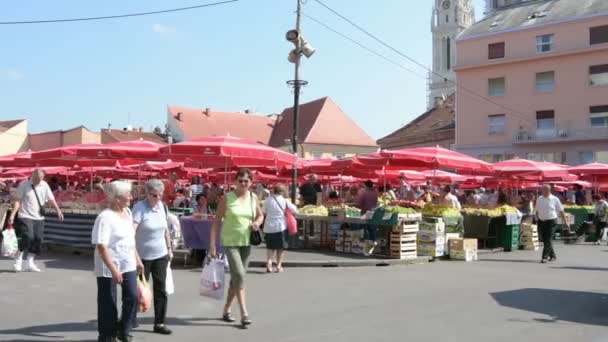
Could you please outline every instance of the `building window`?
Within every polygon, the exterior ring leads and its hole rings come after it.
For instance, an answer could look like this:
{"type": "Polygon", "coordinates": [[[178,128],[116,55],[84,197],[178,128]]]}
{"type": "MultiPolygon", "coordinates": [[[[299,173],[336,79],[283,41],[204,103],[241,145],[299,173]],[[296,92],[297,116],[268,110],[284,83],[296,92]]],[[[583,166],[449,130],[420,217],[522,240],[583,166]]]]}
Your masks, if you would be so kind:
{"type": "Polygon", "coordinates": [[[596,151],[595,154],[595,162],[600,163],[608,163],[608,151],[596,151]]]}
{"type": "Polygon", "coordinates": [[[488,79],[488,94],[491,96],[504,96],[505,94],[505,78],[503,77],[503,78],[488,79]]]}
{"type": "Polygon", "coordinates": [[[323,154],[322,152],[313,152],[315,151],[311,152],[311,155],[312,159],[317,160],[322,158],[323,154]]]}
{"type": "Polygon", "coordinates": [[[594,162],[594,153],[591,151],[583,151],[579,153],[579,156],[580,164],[588,164],[594,162]]]}
{"type": "Polygon", "coordinates": [[[505,160],[503,154],[482,154],[484,155],[479,155],[478,158],[479,159],[486,162],[491,163],[496,163],[505,160]]]}
{"type": "Polygon", "coordinates": [[[446,18],[446,23],[450,22],[449,21],[449,15],[446,15],[445,20],[446,18]]]}
{"type": "Polygon", "coordinates": [[[590,28],[590,44],[593,45],[597,44],[608,43],[608,25],[606,25],[602,26],[594,27],[590,28]]]}
{"type": "Polygon", "coordinates": [[[538,36],[536,38],[537,44],[537,53],[544,53],[553,51],[553,45],[554,35],[552,34],[546,34],[548,35],[544,35],[538,36]]]}
{"type": "Polygon", "coordinates": [[[548,153],[529,153],[527,154],[527,158],[528,160],[539,162],[565,163],[565,153],[559,152],[550,152],[548,153]]]}
{"type": "Polygon", "coordinates": [[[555,135],[555,115],[553,110],[548,110],[544,111],[536,111],[537,127],[536,135],[540,137],[552,136],[555,135]]]}
{"type": "Polygon", "coordinates": [[[346,154],[345,156],[345,153],[340,152],[336,152],[334,156],[336,157],[334,158],[341,159],[345,158],[346,154]]]}
{"type": "Polygon", "coordinates": [[[505,132],[505,126],[506,122],[505,118],[505,114],[498,114],[494,115],[488,115],[489,134],[501,134],[505,132]]]}
{"type": "Polygon", "coordinates": [[[590,114],[591,126],[595,128],[608,128],[608,105],[601,106],[594,106],[590,107],[590,114]]]}
{"type": "Polygon", "coordinates": [[[590,76],[590,81],[589,81],[591,86],[601,86],[608,85],[608,64],[603,64],[605,65],[600,65],[590,66],[589,70],[590,76]]]}
{"type": "Polygon", "coordinates": [[[555,86],[554,72],[552,71],[548,71],[550,72],[546,72],[536,73],[536,91],[539,92],[543,93],[547,92],[551,92],[554,90],[555,86]]]}
{"type": "Polygon", "coordinates": [[[504,41],[499,43],[488,44],[488,58],[491,59],[495,59],[504,58],[505,56],[505,45],[504,41]]]}

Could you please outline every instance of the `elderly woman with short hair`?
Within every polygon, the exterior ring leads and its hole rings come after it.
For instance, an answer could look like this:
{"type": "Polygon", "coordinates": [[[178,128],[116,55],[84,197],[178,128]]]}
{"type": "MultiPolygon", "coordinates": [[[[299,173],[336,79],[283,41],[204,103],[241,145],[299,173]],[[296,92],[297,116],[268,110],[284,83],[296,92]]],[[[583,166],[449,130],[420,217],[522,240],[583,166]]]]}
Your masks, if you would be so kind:
{"type": "Polygon", "coordinates": [[[105,186],[104,191],[108,200],[109,208],[101,212],[96,219],[92,233],[92,244],[96,245],[94,260],[97,279],[98,330],[99,334],[98,341],[115,341],[116,337],[121,341],[131,341],[130,333],[132,329],[138,305],[137,271],[144,268],[136,252],[135,239],[132,215],[129,209],[131,198],[131,184],[121,181],[114,181],[105,186]],[[122,312],[120,322],[118,318],[117,297],[116,285],[122,286],[122,312]]]}
{"type": "Polygon", "coordinates": [[[136,204],[133,208],[133,220],[136,232],[136,239],[137,251],[143,262],[144,268],[144,275],[148,281],[152,274],[154,305],[154,332],[159,334],[168,335],[172,333],[165,325],[168,297],[165,284],[168,266],[173,255],[167,219],[167,210],[161,199],[163,198],[164,186],[163,182],[157,179],[152,179],[145,184],[146,198],[136,204]]]}

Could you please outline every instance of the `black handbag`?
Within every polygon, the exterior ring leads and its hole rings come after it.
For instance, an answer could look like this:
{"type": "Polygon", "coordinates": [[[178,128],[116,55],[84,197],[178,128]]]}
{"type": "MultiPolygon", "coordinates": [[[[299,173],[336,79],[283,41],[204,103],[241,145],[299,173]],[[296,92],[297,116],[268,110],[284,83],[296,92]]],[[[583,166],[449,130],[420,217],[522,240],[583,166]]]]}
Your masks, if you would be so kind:
{"type": "MultiPolygon", "coordinates": [[[[251,229],[250,236],[250,244],[254,246],[258,246],[262,244],[263,238],[262,240],[262,235],[260,230],[257,230],[251,229]]],[[[251,203],[252,211],[252,220],[251,218],[252,226],[255,219],[255,210],[253,198],[253,193],[250,192],[251,203]]]]}
{"type": "Polygon", "coordinates": [[[40,214],[43,218],[46,214],[46,211],[40,200],[35,188],[32,182],[31,186],[36,198],[38,204],[40,209],[40,214]]]}

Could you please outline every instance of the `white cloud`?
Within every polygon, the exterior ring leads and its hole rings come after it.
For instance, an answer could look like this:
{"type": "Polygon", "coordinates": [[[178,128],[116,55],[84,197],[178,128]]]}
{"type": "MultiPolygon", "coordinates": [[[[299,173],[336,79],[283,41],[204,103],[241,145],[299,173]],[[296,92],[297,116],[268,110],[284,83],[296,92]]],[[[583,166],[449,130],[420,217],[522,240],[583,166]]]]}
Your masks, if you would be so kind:
{"type": "Polygon", "coordinates": [[[0,69],[0,78],[4,78],[16,81],[23,80],[24,76],[19,70],[12,68],[8,68],[6,69],[0,69]]]}
{"type": "Polygon", "coordinates": [[[177,30],[175,28],[161,24],[157,23],[152,26],[152,30],[157,33],[161,35],[169,35],[175,33],[177,30]]]}

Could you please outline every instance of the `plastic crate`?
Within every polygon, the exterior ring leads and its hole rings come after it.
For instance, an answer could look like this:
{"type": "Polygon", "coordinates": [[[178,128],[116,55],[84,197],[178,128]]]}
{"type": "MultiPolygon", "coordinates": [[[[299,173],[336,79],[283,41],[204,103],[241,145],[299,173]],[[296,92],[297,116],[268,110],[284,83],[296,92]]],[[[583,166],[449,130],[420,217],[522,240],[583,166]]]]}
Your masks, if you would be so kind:
{"type": "Polygon", "coordinates": [[[518,250],[519,246],[519,241],[520,225],[505,225],[501,230],[499,237],[499,245],[504,248],[505,251],[509,251],[518,250]]]}

